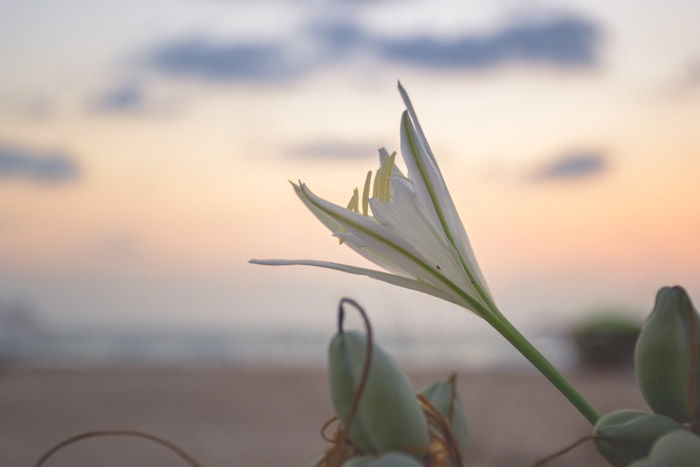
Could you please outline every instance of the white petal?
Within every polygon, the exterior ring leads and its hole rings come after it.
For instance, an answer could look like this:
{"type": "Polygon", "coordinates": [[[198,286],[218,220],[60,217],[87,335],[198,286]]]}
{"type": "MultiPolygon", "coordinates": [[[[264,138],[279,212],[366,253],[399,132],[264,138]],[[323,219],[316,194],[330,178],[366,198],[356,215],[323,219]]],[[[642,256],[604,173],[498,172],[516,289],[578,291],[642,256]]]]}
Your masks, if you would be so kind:
{"type": "Polygon", "coordinates": [[[426,152],[427,157],[431,160],[433,164],[437,167],[437,163],[417,117],[417,115],[410,99],[407,93],[399,81],[398,88],[401,96],[408,113],[411,119],[414,123],[416,127],[418,139],[424,147],[426,152]]]}
{"type": "Polygon", "coordinates": [[[312,266],[336,270],[357,275],[362,275],[395,285],[414,290],[443,299],[463,307],[472,308],[460,297],[437,288],[431,285],[421,281],[401,276],[374,270],[331,262],[311,260],[259,260],[253,259],[248,262],[254,264],[269,265],[273,266],[288,265],[301,265],[312,266]]]}
{"type": "Polygon", "coordinates": [[[446,234],[450,243],[458,250],[464,262],[465,272],[472,276],[472,280],[478,284],[486,295],[490,295],[485,281],[479,267],[464,228],[445,183],[426,140],[409,99],[402,87],[399,88],[408,109],[402,116],[401,125],[401,140],[402,154],[409,171],[409,177],[415,184],[417,193],[433,220],[439,222],[446,234]]]}
{"type": "Polygon", "coordinates": [[[448,242],[439,225],[434,225],[429,222],[418,203],[418,199],[410,180],[395,177],[392,181],[392,197],[391,201],[370,200],[372,211],[376,220],[408,242],[426,258],[430,260],[431,265],[463,290],[473,296],[478,296],[464,273],[460,261],[458,252],[448,242]]]}
{"type": "Polygon", "coordinates": [[[302,200],[316,216],[351,248],[366,258],[385,269],[406,277],[411,277],[440,289],[447,290],[458,295],[468,292],[445,276],[432,264],[432,260],[427,258],[405,239],[372,218],[348,210],[324,200],[312,193],[304,184],[295,187],[296,192],[302,200]]]}
{"type": "Polygon", "coordinates": [[[421,266],[425,261],[415,248],[403,239],[375,221],[374,218],[358,214],[322,199],[309,190],[305,184],[295,186],[296,193],[317,218],[350,247],[360,254],[383,268],[401,275],[417,277],[422,277],[426,275],[426,271],[421,266]]]}

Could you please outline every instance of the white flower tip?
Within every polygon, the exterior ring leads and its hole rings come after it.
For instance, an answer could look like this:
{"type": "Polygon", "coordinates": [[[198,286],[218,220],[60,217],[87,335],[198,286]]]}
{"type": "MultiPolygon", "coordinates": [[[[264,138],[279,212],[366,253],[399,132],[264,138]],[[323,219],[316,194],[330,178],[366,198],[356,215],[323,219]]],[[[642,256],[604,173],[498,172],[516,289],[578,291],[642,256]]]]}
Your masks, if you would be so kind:
{"type": "Polygon", "coordinates": [[[251,259],[247,263],[260,265],[277,266],[294,264],[294,261],[286,260],[271,259],[267,260],[251,259]]]}
{"type": "Polygon", "coordinates": [[[398,89],[402,98],[403,102],[407,109],[413,109],[413,107],[407,92],[399,81],[398,84],[398,89]]]}

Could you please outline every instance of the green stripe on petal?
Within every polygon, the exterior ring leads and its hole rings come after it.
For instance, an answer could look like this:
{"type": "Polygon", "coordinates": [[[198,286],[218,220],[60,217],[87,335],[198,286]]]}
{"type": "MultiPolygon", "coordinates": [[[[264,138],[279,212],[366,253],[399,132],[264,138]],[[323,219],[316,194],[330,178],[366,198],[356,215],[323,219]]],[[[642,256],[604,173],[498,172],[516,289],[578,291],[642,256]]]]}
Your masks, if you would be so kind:
{"type": "Polygon", "coordinates": [[[401,125],[401,141],[402,153],[409,172],[409,177],[414,183],[418,195],[429,212],[433,213],[436,221],[442,228],[450,243],[459,253],[462,260],[464,271],[473,285],[482,301],[495,309],[488,288],[477,263],[465,231],[442,176],[424,140],[417,131],[409,115],[409,111],[405,111],[402,116],[401,125]]]}

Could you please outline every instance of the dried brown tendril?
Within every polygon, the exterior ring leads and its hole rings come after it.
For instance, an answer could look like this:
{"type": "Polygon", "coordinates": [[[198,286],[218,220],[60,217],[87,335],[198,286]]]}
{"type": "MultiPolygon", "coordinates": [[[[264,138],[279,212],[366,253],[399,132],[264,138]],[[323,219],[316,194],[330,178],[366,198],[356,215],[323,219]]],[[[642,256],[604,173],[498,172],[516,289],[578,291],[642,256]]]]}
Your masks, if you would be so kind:
{"type": "Polygon", "coordinates": [[[588,435],[579,439],[567,446],[533,463],[531,467],[540,467],[545,465],[551,461],[556,459],[562,456],[585,442],[599,438],[599,435],[588,435]]]}
{"type": "Polygon", "coordinates": [[[339,466],[348,458],[353,456],[356,452],[356,450],[347,436],[348,429],[344,427],[350,427],[355,417],[358,410],[360,400],[365,388],[369,373],[371,363],[373,346],[373,333],[370,321],[366,312],[362,306],[354,300],[350,298],[345,297],[340,300],[338,308],[338,334],[342,334],[344,331],[343,327],[345,315],[345,305],[348,304],[353,306],[359,313],[363,320],[367,337],[367,344],[364,364],[359,383],[353,398],[351,407],[345,424],[340,423],[332,438],[329,439],[325,434],[325,430],[335,419],[328,420],[321,430],[321,435],[325,440],[329,441],[333,444],[326,452],[316,465],[319,467],[332,467],[339,466]]]}
{"type": "Polygon", "coordinates": [[[452,430],[450,421],[445,418],[433,405],[426,397],[421,394],[417,394],[420,403],[427,420],[430,431],[430,438],[431,440],[426,462],[426,467],[440,467],[445,465],[448,460],[450,461],[452,466],[462,466],[463,462],[456,438],[452,430]]]}
{"type": "Polygon", "coordinates": [[[155,443],[165,447],[174,453],[191,467],[204,467],[183,449],[171,442],[153,435],[135,430],[97,430],[79,434],[68,438],[57,444],[44,453],[34,465],[34,467],[40,467],[44,465],[46,461],[56,453],[69,445],[92,438],[103,437],[134,437],[144,439],[155,443]]]}

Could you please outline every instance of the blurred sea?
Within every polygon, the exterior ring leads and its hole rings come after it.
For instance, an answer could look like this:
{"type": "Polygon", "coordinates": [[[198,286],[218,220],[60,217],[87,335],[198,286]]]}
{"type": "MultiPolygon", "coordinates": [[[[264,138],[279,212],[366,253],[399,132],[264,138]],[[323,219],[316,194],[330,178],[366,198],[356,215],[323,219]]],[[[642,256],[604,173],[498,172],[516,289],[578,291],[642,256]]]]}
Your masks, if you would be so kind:
{"type": "MultiPolygon", "coordinates": [[[[148,366],[213,365],[250,366],[321,367],[325,366],[326,348],[332,336],[328,333],[304,332],[270,332],[245,330],[240,332],[178,330],[174,332],[138,331],[110,331],[102,330],[75,332],[27,332],[0,335],[0,364],[4,366],[12,365],[31,366],[148,366]]],[[[440,368],[453,369],[520,366],[528,363],[500,337],[491,332],[462,336],[421,335],[420,338],[404,335],[382,336],[378,343],[405,365],[412,368],[440,368]]],[[[558,366],[565,368],[575,363],[574,349],[567,339],[550,335],[531,336],[533,343],[558,366]]]]}

